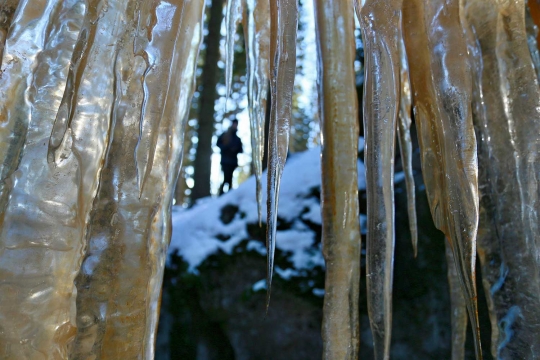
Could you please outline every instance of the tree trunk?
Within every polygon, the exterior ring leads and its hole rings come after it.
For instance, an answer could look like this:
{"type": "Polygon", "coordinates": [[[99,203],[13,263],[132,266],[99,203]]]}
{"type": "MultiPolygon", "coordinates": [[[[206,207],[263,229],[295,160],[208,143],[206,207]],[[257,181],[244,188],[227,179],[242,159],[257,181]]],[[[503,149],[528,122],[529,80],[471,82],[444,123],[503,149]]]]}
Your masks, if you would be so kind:
{"type": "Polygon", "coordinates": [[[220,37],[220,29],[223,16],[223,0],[212,0],[208,25],[208,33],[205,39],[205,58],[202,76],[202,88],[200,94],[198,127],[197,132],[198,142],[196,155],[194,165],[194,188],[191,196],[192,204],[198,199],[210,195],[211,155],[212,157],[212,138],[214,131],[214,107],[217,96],[216,86],[218,78],[217,73],[218,68],[217,63],[220,57],[219,51],[220,37]]]}

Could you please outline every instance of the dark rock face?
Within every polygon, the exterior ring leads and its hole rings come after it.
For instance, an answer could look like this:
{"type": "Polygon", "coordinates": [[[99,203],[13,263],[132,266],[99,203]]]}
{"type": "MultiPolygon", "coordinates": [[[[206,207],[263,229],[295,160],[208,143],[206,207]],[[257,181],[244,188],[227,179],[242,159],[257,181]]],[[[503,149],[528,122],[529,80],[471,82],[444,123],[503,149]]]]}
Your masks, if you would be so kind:
{"type": "MultiPolygon", "coordinates": [[[[256,289],[253,285],[266,277],[266,260],[264,255],[248,247],[248,241],[255,240],[264,245],[264,223],[262,229],[256,224],[247,223],[246,232],[250,237],[235,247],[231,254],[219,252],[208,257],[197,269],[197,274],[189,273],[187,263],[176,254],[171,257],[165,273],[162,313],[157,343],[157,359],[196,359],[200,360],[229,359],[320,359],[322,354],[321,328],[323,296],[314,294],[313,289],[324,289],[324,269],[319,265],[310,270],[301,270],[286,279],[275,274],[269,313],[265,316],[265,288],[256,289]]],[[[396,184],[396,243],[393,297],[393,314],[392,359],[450,359],[450,307],[443,234],[434,227],[423,188],[421,176],[417,174],[417,210],[419,229],[418,257],[414,259],[408,224],[405,186],[403,182],[396,184]]],[[[361,336],[360,359],[373,359],[373,350],[367,310],[365,283],[365,237],[363,241],[360,308],[361,316],[361,336]]],[[[486,360],[488,355],[490,331],[481,285],[479,281],[481,328],[486,360]]],[[[314,236],[313,250],[318,252],[322,226],[302,218],[303,213],[299,213],[297,219],[307,226],[314,236]]],[[[289,253],[276,249],[276,267],[283,269],[293,268],[289,253]]],[[[239,213],[236,205],[222,208],[222,222],[230,221],[239,213]]],[[[472,340],[469,333],[465,359],[474,359],[472,340]]],[[[365,213],[365,193],[360,192],[361,212],[365,213]]],[[[291,223],[279,221],[280,230],[290,229],[291,223]]],[[[318,188],[308,195],[318,199],[318,188]]]]}
{"type": "Polygon", "coordinates": [[[225,224],[229,224],[234,218],[238,212],[239,210],[238,206],[232,205],[225,205],[221,210],[220,220],[225,224]]]}
{"type": "Polygon", "coordinates": [[[173,256],[167,271],[164,293],[168,297],[162,313],[162,321],[170,323],[168,333],[159,335],[169,338],[168,348],[161,349],[169,353],[160,358],[181,359],[310,359],[321,356],[322,348],[320,333],[322,299],[311,294],[307,279],[318,278],[322,284],[323,272],[322,268],[315,273],[285,281],[277,277],[272,296],[271,308],[265,318],[265,290],[254,291],[252,285],[266,276],[265,258],[255,251],[248,251],[240,244],[233,255],[217,254],[210,257],[200,268],[200,276],[187,273],[187,265],[178,257],[173,256]],[[233,349],[231,357],[224,357],[229,348],[233,349]]]}

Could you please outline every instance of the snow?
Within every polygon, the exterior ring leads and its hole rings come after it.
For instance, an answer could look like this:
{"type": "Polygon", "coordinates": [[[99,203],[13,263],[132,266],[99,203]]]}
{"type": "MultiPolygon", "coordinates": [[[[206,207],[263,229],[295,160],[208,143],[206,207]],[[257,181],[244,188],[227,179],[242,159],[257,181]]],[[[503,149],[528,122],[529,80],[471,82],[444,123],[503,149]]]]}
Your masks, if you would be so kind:
{"type": "Polygon", "coordinates": [[[396,174],[395,172],[394,178],[394,182],[397,183],[398,183],[404,180],[405,178],[405,173],[403,172],[397,172],[396,174]]]}
{"type": "MultiPolygon", "coordinates": [[[[173,228],[170,251],[177,250],[190,265],[190,270],[196,272],[196,268],[210,255],[219,250],[229,254],[242,240],[248,240],[247,248],[265,255],[264,243],[249,238],[245,225],[257,223],[257,206],[255,196],[255,179],[253,175],[236,189],[216,198],[209,197],[198,201],[190,210],[177,206],[173,206],[172,217],[173,228]],[[224,224],[220,219],[222,208],[227,205],[238,206],[238,211],[230,223],[224,224]],[[229,237],[226,241],[218,240],[217,235],[229,237]]],[[[314,232],[300,221],[300,217],[313,223],[321,224],[320,205],[311,192],[315,187],[318,191],[321,185],[320,164],[320,146],[291,156],[287,160],[281,183],[278,217],[292,224],[291,229],[277,232],[277,248],[287,253],[296,270],[313,268],[318,265],[324,265],[322,254],[319,247],[314,245],[314,232]]],[[[365,169],[363,163],[358,161],[358,183],[360,190],[365,188],[365,169]]],[[[294,275],[293,269],[280,269],[276,271],[282,278],[294,275]]],[[[263,189],[266,189],[266,172],[263,176],[263,189]]],[[[266,206],[266,196],[263,194],[263,206],[266,206]]],[[[263,210],[263,222],[266,222],[265,208],[263,210]]]]}
{"type": "Polygon", "coordinates": [[[308,211],[304,214],[302,215],[302,219],[317,224],[322,224],[321,210],[320,203],[314,199],[313,200],[313,201],[309,207],[308,211]]]}
{"type": "Polygon", "coordinates": [[[294,276],[298,276],[299,275],[299,271],[291,268],[283,269],[279,267],[275,267],[275,273],[281,277],[282,278],[288,280],[292,277],[294,276]]]}
{"type": "Polygon", "coordinates": [[[262,243],[258,241],[250,240],[247,245],[247,250],[254,251],[255,251],[262,255],[266,255],[266,250],[265,246],[262,243]]]}
{"type": "Polygon", "coordinates": [[[255,293],[256,292],[260,290],[267,290],[266,279],[262,279],[253,284],[252,289],[255,293]]]}
{"type": "Polygon", "coordinates": [[[366,235],[367,234],[366,229],[367,231],[367,216],[363,214],[360,214],[359,216],[359,220],[361,232],[362,235],[366,235]]]}

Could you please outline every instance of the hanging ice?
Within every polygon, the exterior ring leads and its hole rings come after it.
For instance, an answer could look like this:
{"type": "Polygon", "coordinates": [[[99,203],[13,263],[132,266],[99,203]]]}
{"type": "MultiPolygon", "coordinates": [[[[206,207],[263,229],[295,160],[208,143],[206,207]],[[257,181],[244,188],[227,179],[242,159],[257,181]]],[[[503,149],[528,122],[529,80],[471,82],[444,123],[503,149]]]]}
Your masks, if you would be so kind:
{"type": "Polygon", "coordinates": [[[268,270],[267,282],[268,286],[267,309],[269,304],[271,289],[275,248],[278,204],[279,196],[280,181],[287,155],[289,139],[292,99],[296,66],[296,42],[298,22],[298,5],[297,0],[274,0],[270,1],[271,31],[270,44],[271,92],[272,96],[268,146],[267,212],[267,256],[268,270]]]}
{"type": "Polygon", "coordinates": [[[445,249],[447,268],[447,274],[450,293],[451,309],[451,327],[452,335],[451,348],[452,360],[459,360],[464,359],[467,324],[467,305],[465,301],[461,287],[460,282],[452,249],[448,240],[445,240],[445,249]]]}
{"type": "Polygon", "coordinates": [[[472,123],[470,105],[471,97],[470,68],[467,58],[467,50],[459,14],[459,4],[458,0],[444,1],[411,0],[403,3],[403,29],[406,48],[409,61],[415,116],[421,148],[423,173],[432,214],[436,226],[444,232],[450,242],[463,288],[471,321],[475,341],[477,358],[481,358],[481,351],[476,300],[475,272],[476,236],[478,221],[478,208],[476,144],[472,123]]]}
{"type": "Polygon", "coordinates": [[[247,64],[248,102],[250,122],[252,154],[252,161],[256,179],[256,191],[259,225],[261,225],[262,199],[262,163],[264,152],[264,135],[268,86],[270,67],[270,2],[267,0],[247,0],[247,15],[244,19],[244,29],[246,42],[247,64]]]}
{"type": "Polygon", "coordinates": [[[322,189],[321,198],[323,223],[322,238],[326,269],[322,332],[323,342],[323,359],[356,359],[359,349],[359,317],[358,313],[360,274],[360,256],[361,242],[358,220],[357,150],[358,144],[358,111],[354,70],[353,66],[355,55],[354,30],[354,15],[350,10],[353,5],[353,0],[339,0],[330,2],[323,0],[318,0],[314,2],[317,22],[319,106],[322,132],[322,189]]]}
{"type": "MultiPolygon", "coordinates": [[[[193,88],[193,78],[202,31],[203,0],[38,0],[28,1],[6,0],[0,6],[0,349],[6,358],[152,358],[162,272],[170,230],[169,213],[172,192],[181,161],[183,130],[193,88]]],[[[477,359],[481,357],[476,304],[475,271],[476,236],[479,218],[478,249],[492,326],[492,355],[500,359],[535,358],[540,352],[540,259],[538,225],[540,106],[538,51],[531,20],[527,34],[524,0],[404,0],[402,29],[410,71],[411,91],[407,90],[406,61],[400,50],[401,0],[365,0],[357,8],[366,47],[365,121],[368,200],[368,299],[377,359],[389,359],[394,232],[393,173],[396,121],[400,102],[399,139],[407,181],[408,209],[413,244],[417,248],[409,128],[411,94],[419,137],[424,178],[434,222],[447,235],[447,254],[453,313],[453,359],[463,358],[466,306],[473,329],[477,359]],[[473,106],[476,141],[471,113],[473,106]]],[[[325,358],[356,358],[358,350],[359,237],[356,173],[357,114],[353,65],[352,0],[316,0],[321,114],[323,121],[323,241],[327,268],[323,331],[325,358]]],[[[269,300],[275,245],[279,184],[287,154],[296,58],[297,0],[248,0],[244,25],[248,63],[248,93],[259,204],[264,115],[268,76],[271,80],[272,105],[269,141],[268,192],[268,268],[269,300]]],[[[242,0],[227,2],[227,97],[231,89],[234,35],[244,4],[242,0]]]]}
{"type": "Polygon", "coordinates": [[[482,275],[489,306],[492,325],[492,356],[503,359],[532,358],[540,352],[540,312],[540,269],[538,221],[539,190],[538,175],[540,171],[538,156],[540,148],[540,96],[537,80],[527,42],[525,26],[525,1],[500,2],[488,0],[469,1],[465,2],[465,13],[475,38],[476,51],[475,62],[475,128],[477,132],[482,214],[479,231],[478,247],[482,268],[482,275]]]}
{"type": "Polygon", "coordinates": [[[238,25],[242,19],[244,2],[249,0],[227,0],[226,13],[225,21],[227,29],[225,43],[225,59],[226,67],[225,72],[226,94],[226,101],[228,101],[231,92],[233,72],[234,52],[234,46],[236,31],[238,25]]]}
{"type": "MultiPolygon", "coordinates": [[[[41,1],[21,2],[7,37],[2,66],[4,72],[1,105],[8,122],[14,124],[21,136],[0,154],[2,161],[15,169],[4,178],[4,194],[10,194],[2,210],[3,225],[0,234],[0,321],[4,330],[0,333],[3,354],[9,358],[49,358],[62,359],[82,357],[115,358],[152,358],[163,267],[169,236],[169,208],[180,159],[183,124],[193,87],[193,76],[202,30],[202,0],[151,3],[127,1],[41,1]],[[135,152],[141,119],[158,125],[150,127],[148,139],[155,139],[151,157],[153,164],[146,174],[150,180],[139,198],[135,152]],[[154,68],[148,70],[147,62],[135,50],[142,48],[153,57],[154,68]],[[147,80],[145,89],[140,80],[144,74],[147,80]],[[11,81],[14,72],[21,81],[11,81]]],[[[12,135],[1,133],[2,143],[12,135]]]]}
{"type": "Polygon", "coordinates": [[[405,47],[401,38],[400,47],[400,104],[397,131],[402,164],[405,174],[405,178],[407,193],[409,225],[411,234],[411,239],[415,258],[417,255],[417,248],[418,244],[415,191],[415,184],[413,175],[412,158],[412,144],[410,131],[411,125],[411,95],[408,64],[405,47]]]}
{"type": "Polygon", "coordinates": [[[392,317],[392,293],[394,250],[394,160],[396,123],[399,103],[400,65],[399,45],[401,0],[393,0],[386,2],[368,0],[361,6],[357,6],[357,13],[362,30],[362,36],[365,46],[364,124],[367,195],[367,260],[366,265],[367,277],[368,309],[373,336],[376,359],[389,359],[392,317]]]}

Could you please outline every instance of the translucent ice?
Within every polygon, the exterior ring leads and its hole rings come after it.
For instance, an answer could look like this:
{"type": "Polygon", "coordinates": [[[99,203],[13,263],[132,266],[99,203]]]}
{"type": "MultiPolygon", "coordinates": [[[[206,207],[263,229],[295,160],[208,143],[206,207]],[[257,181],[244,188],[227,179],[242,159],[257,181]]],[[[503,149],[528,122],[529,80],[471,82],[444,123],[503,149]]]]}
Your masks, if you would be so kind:
{"type": "Polygon", "coordinates": [[[351,11],[353,4],[353,0],[344,0],[332,1],[318,0],[314,2],[317,23],[319,105],[322,133],[322,189],[321,198],[323,225],[322,231],[323,253],[326,265],[325,290],[322,331],[323,343],[323,359],[356,359],[359,349],[359,319],[358,312],[360,277],[360,256],[361,242],[358,220],[357,149],[358,145],[358,112],[354,68],[355,47],[354,38],[354,16],[351,11]]]}
{"type": "Polygon", "coordinates": [[[271,28],[270,46],[271,90],[272,96],[268,146],[267,217],[267,254],[268,272],[267,281],[268,285],[267,308],[269,304],[273,271],[276,235],[277,215],[280,182],[287,155],[288,148],[291,116],[292,97],[296,67],[296,44],[298,21],[298,5],[297,0],[276,0],[270,2],[271,28]]]}
{"type": "Polygon", "coordinates": [[[481,197],[481,217],[478,240],[478,253],[481,261],[483,282],[488,300],[492,325],[492,356],[502,359],[533,359],[540,351],[540,278],[538,218],[539,190],[538,176],[540,169],[538,158],[540,147],[540,96],[537,79],[527,42],[524,1],[501,2],[485,0],[465,1],[465,12],[476,47],[472,53],[475,66],[475,129],[477,133],[481,197]]]}
{"type": "Polygon", "coordinates": [[[365,49],[364,121],[366,178],[367,190],[367,286],[368,310],[374,341],[375,359],[388,359],[390,355],[390,348],[392,316],[392,291],[395,235],[394,230],[394,161],[396,122],[398,114],[400,91],[400,28],[401,0],[384,1],[368,0],[361,6],[357,6],[358,18],[360,22],[365,49]]]}
{"type": "Polygon", "coordinates": [[[242,19],[243,11],[243,6],[246,0],[227,0],[226,15],[225,20],[227,29],[225,43],[225,59],[226,67],[225,72],[226,94],[227,101],[230,96],[232,84],[234,55],[234,46],[236,31],[238,25],[242,19]]]}
{"type": "Polygon", "coordinates": [[[247,63],[248,101],[251,134],[252,156],[252,161],[256,179],[256,195],[257,199],[259,224],[261,224],[262,198],[262,163],[264,152],[264,132],[267,101],[268,83],[270,74],[270,2],[267,0],[247,0],[246,8],[247,15],[244,19],[244,27],[246,43],[247,63]]]}
{"type": "Polygon", "coordinates": [[[458,0],[445,1],[441,0],[410,0],[403,3],[403,30],[409,64],[416,124],[419,136],[423,174],[431,210],[436,226],[445,233],[453,250],[458,274],[462,285],[473,330],[477,358],[481,358],[481,351],[478,322],[476,289],[475,282],[476,238],[478,222],[478,198],[476,141],[472,123],[471,106],[471,94],[472,88],[465,36],[461,26],[458,0]]]}
{"type": "Polygon", "coordinates": [[[0,134],[3,183],[0,241],[0,321],[0,347],[7,358],[19,359],[120,358],[152,358],[163,267],[170,233],[169,208],[180,161],[183,126],[193,88],[193,76],[202,30],[203,0],[167,2],[70,0],[66,1],[26,1],[20,3],[8,33],[2,64],[3,76],[1,102],[3,120],[18,130],[0,134]],[[137,176],[137,158],[152,163],[143,172],[149,180],[142,192],[137,176]],[[140,138],[148,156],[136,157],[136,146],[140,138]],[[149,124],[140,137],[140,120],[149,124]]]}
{"type": "Polygon", "coordinates": [[[417,254],[417,242],[418,244],[415,191],[415,186],[413,174],[412,157],[412,144],[410,131],[411,125],[411,91],[409,77],[409,71],[407,57],[403,40],[401,40],[400,53],[400,104],[397,131],[402,164],[404,169],[407,192],[409,225],[411,234],[411,239],[415,258],[417,254]]]}

